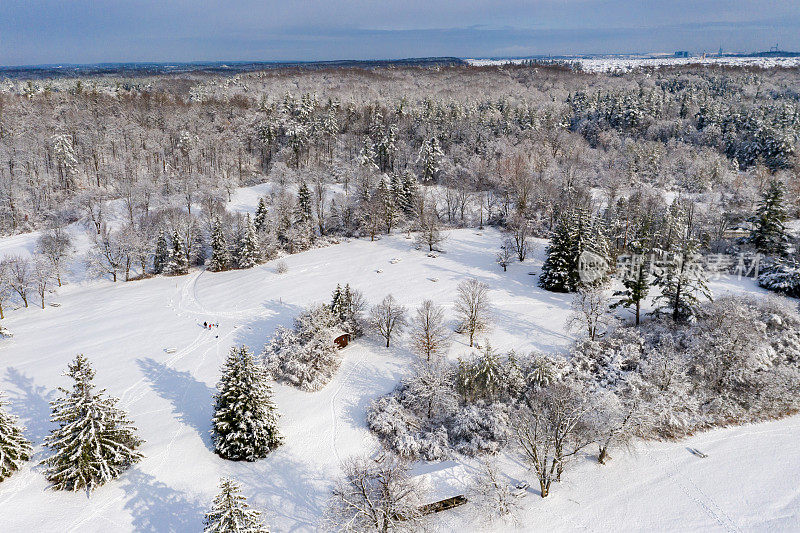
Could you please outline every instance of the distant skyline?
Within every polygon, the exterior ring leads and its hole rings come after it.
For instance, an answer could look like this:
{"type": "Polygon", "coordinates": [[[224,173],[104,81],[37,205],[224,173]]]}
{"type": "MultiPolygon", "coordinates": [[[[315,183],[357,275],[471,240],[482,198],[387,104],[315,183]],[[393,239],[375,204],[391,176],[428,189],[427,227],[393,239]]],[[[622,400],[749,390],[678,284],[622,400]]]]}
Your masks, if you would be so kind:
{"type": "Polygon", "coordinates": [[[483,1],[442,2],[433,0],[273,1],[108,0],[104,1],[0,0],[0,66],[66,63],[205,61],[305,61],[355,59],[389,59],[438,56],[475,57],[502,57],[550,54],[671,52],[676,50],[746,52],[767,50],[777,44],[784,50],[800,51],[800,0],[676,0],[672,1],[628,0],[609,1],[585,0],[483,1]]]}

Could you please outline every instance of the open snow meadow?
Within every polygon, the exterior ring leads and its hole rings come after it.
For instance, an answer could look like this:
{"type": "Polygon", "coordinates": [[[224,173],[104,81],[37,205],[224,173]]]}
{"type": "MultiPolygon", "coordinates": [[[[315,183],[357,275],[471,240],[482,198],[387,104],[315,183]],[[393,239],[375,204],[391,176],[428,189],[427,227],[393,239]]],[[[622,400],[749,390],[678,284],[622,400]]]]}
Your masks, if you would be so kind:
{"type": "MultiPolygon", "coordinates": [[[[496,350],[563,352],[573,339],[566,326],[572,296],[541,290],[536,283],[547,242],[537,239],[532,257],[503,271],[493,258],[504,236],[499,230],[456,229],[447,231],[442,253],[433,256],[414,248],[410,234],[399,233],[377,239],[353,239],[284,257],[288,271],[276,273],[276,259],[249,269],[214,272],[195,267],[186,275],[117,283],[87,278],[79,258],[70,263],[65,285],[48,300],[59,305],[8,311],[4,324],[14,336],[0,341],[0,388],[7,393],[10,411],[20,417],[35,448],[35,457],[0,485],[0,512],[4,531],[198,531],[223,475],[238,481],[251,506],[261,510],[273,531],[317,531],[342,460],[358,454],[380,454],[380,443],[366,426],[367,409],[373,400],[392,391],[409,372],[414,358],[402,336],[389,349],[373,332],[357,339],[341,351],[342,363],[332,380],[320,391],[306,392],[277,382],[272,385],[284,444],[255,463],[227,461],[215,454],[211,437],[212,397],[229,348],[244,344],[258,355],[278,326],[288,326],[307,305],[327,301],[337,284],[351,284],[373,305],[389,293],[411,310],[427,298],[445,307],[447,326],[455,327],[456,284],[469,277],[488,284],[493,326],[478,342],[489,341],[496,350]],[[62,372],[78,352],[87,356],[94,365],[97,385],[119,400],[145,442],[140,449],[145,459],[91,493],[50,490],[38,462],[46,456],[41,443],[51,430],[50,407],[58,386],[69,386],[62,372]]],[[[617,449],[608,465],[597,464],[595,448],[588,448],[548,499],[540,498],[525,465],[510,451],[497,458],[507,483],[532,482],[519,499],[522,508],[515,524],[476,522],[471,504],[429,516],[424,523],[434,530],[590,530],[797,531],[800,527],[800,466],[800,416],[777,421],[711,430],[678,441],[635,442],[629,450],[617,449]]],[[[479,467],[478,459],[459,457],[446,462],[416,462],[412,471],[426,480],[434,492],[446,485],[465,493],[479,467]]],[[[710,283],[715,296],[728,292],[763,293],[752,280],[723,277],[710,283]]],[[[237,191],[227,209],[252,212],[264,186],[237,191]]],[[[36,235],[25,234],[0,240],[0,254],[30,252],[36,235]]],[[[453,359],[471,353],[465,335],[455,335],[447,357],[453,359]]],[[[87,246],[83,224],[69,226],[78,248],[87,246]]]]}

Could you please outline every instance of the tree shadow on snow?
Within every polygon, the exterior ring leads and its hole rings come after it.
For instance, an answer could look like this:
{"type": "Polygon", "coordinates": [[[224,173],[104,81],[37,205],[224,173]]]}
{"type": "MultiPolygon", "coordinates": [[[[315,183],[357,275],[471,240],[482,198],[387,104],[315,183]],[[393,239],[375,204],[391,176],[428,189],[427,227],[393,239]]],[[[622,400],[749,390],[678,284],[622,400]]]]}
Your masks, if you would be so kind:
{"type": "Polygon", "coordinates": [[[320,517],[324,514],[326,502],[332,488],[332,477],[322,472],[314,472],[305,464],[296,460],[280,449],[254,464],[237,464],[236,471],[230,475],[241,484],[251,506],[263,512],[264,521],[271,525],[275,522],[281,523],[280,531],[318,531],[320,527],[320,517]],[[291,521],[292,526],[284,525],[291,521]]]}
{"type": "Polygon", "coordinates": [[[264,307],[269,311],[270,315],[243,323],[237,328],[233,337],[235,346],[247,345],[257,357],[261,352],[264,346],[273,336],[276,328],[280,326],[291,328],[294,320],[304,309],[300,306],[280,301],[272,300],[264,303],[264,307]]]}
{"type": "Polygon", "coordinates": [[[136,360],[146,379],[150,382],[155,392],[172,403],[173,411],[179,420],[195,429],[208,449],[214,450],[210,432],[213,413],[213,396],[216,391],[205,383],[198,380],[187,371],[178,371],[150,358],[136,360]]]}
{"type": "Polygon", "coordinates": [[[19,417],[25,423],[27,436],[35,443],[41,442],[50,432],[53,427],[50,421],[51,409],[50,403],[55,397],[55,390],[47,391],[45,387],[34,384],[33,379],[12,367],[8,367],[6,373],[6,379],[16,387],[20,392],[15,394],[8,393],[7,398],[10,404],[11,413],[19,417]]]}
{"type": "Polygon", "coordinates": [[[188,532],[199,531],[202,527],[202,523],[205,510],[198,502],[190,499],[183,493],[172,488],[153,477],[138,470],[132,470],[124,474],[122,486],[128,496],[124,507],[132,513],[134,530],[138,532],[188,532]]]}

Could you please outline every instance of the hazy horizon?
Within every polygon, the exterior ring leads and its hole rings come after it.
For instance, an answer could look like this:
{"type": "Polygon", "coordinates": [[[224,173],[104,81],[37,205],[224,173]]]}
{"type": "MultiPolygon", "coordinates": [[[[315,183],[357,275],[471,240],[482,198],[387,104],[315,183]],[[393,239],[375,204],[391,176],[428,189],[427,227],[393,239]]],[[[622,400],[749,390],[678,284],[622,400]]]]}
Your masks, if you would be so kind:
{"type": "Polygon", "coordinates": [[[4,0],[0,5],[0,66],[145,62],[267,62],[396,59],[422,57],[519,57],[541,55],[616,54],[671,52],[677,50],[743,52],[764,51],[777,44],[782,50],[800,50],[800,11],[795,2],[784,0],[751,1],[681,0],[658,4],[638,1],[554,0],[493,2],[481,0],[464,4],[410,0],[402,2],[330,1],[322,5],[305,0],[288,3],[242,1],[234,7],[218,1],[203,2],[201,7],[187,0],[176,0],[166,5],[152,0],[108,1],[101,6],[87,0],[66,3],[49,0],[4,0]]]}

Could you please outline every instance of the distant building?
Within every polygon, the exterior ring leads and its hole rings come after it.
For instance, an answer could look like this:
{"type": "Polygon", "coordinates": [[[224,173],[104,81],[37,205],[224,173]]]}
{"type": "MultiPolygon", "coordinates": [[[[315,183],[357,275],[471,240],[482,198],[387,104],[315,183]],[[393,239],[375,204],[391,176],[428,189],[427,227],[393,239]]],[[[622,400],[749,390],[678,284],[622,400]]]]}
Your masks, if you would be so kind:
{"type": "Polygon", "coordinates": [[[674,57],[679,58],[688,58],[689,56],[689,52],[687,51],[677,51],[674,53],[674,57]]]}

